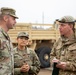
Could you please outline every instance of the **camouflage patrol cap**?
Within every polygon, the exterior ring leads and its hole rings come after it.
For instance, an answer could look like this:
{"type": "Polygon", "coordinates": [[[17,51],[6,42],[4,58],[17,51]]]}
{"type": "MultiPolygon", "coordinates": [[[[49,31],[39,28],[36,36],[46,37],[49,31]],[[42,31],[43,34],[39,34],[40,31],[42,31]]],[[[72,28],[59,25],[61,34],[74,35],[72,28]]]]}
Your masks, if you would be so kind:
{"type": "Polygon", "coordinates": [[[60,19],[58,19],[59,22],[64,23],[69,23],[76,22],[76,20],[71,16],[65,16],[60,19]]]}
{"type": "Polygon", "coordinates": [[[2,7],[0,10],[0,14],[4,14],[12,16],[18,19],[18,17],[16,15],[16,11],[14,9],[6,7],[2,7]]]}
{"type": "Polygon", "coordinates": [[[25,37],[29,38],[29,34],[26,32],[19,32],[17,38],[22,36],[25,37]]]}

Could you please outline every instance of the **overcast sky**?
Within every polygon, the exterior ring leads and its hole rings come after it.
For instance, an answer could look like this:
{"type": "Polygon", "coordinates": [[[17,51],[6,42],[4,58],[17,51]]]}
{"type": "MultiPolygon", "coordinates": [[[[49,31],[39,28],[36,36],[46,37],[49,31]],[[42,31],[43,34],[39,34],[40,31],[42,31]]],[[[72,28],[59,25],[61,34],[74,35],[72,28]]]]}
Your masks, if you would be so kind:
{"type": "Polygon", "coordinates": [[[0,7],[6,7],[4,6],[9,7],[10,7],[15,9],[17,13],[16,13],[19,18],[17,21],[17,22],[21,22],[22,24],[22,22],[27,23],[51,23],[51,25],[54,21],[54,20],[66,15],[70,15],[74,17],[75,19],[76,17],[76,0],[0,0],[0,7]]]}

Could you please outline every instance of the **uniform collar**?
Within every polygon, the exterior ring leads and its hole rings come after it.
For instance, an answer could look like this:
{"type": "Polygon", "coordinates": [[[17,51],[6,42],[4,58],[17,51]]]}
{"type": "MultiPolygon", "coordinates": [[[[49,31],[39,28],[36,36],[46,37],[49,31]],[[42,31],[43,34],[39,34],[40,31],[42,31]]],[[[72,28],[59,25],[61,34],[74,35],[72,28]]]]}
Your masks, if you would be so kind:
{"type": "Polygon", "coordinates": [[[63,36],[61,36],[62,43],[65,45],[68,45],[76,42],[75,35],[74,33],[73,35],[72,35],[68,38],[67,38],[63,36]]]}
{"type": "Polygon", "coordinates": [[[8,38],[9,40],[9,35],[0,27],[0,30],[7,40],[8,38]]]}
{"type": "MultiPolygon", "coordinates": [[[[29,54],[30,52],[28,47],[26,47],[25,50],[22,50],[29,54]]],[[[23,51],[17,48],[19,47],[16,47],[17,51],[23,51]]]]}

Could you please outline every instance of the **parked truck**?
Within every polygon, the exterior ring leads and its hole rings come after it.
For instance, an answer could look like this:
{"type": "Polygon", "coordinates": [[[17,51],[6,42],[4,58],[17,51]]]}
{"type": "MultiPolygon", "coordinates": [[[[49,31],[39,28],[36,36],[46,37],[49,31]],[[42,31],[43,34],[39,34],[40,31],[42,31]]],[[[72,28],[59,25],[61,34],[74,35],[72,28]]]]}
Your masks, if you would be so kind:
{"type": "Polygon", "coordinates": [[[44,68],[51,66],[50,65],[50,53],[54,43],[58,37],[59,35],[58,29],[56,28],[58,28],[57,25],[51,24],[45,24],[31,23],[17,23],[15,27],[14,28],[14,29],[9,30],[9,32],[8,33],[12,41],[14,47],[18,45],[17,44],[16,40],[18,32],[23,32],[24,31],[29,33],[29,42],[27,46],[33,49],[33,51],[34,49],[37,54],[39,58],[41,63],[41,67],[44,68]]]}

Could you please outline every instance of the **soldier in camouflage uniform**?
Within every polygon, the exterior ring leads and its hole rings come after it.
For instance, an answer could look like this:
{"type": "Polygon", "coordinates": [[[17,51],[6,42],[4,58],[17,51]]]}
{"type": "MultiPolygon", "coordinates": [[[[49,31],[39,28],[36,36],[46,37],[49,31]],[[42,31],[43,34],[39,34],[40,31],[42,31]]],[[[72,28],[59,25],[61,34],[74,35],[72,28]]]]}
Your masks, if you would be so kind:
{"type": "Polygon", "coordinates": [[[40,69],[40,62],[37,56],[33,50],[27,47],[27,45],[29,37],[28,33],[24,32],[20,32],[17,37],[17,41],[18,45],[14,50],[14,65],[15,75],[37,75],[39,73],[40,69]]]}
{"type": "Polygon", "coordinates": [[[12,29],[16,22],[16,20],[14,19],[18,18],[15,14],[15,10],[11,8],[6,7],[2,7],[0,10],[0,75],[14,75],[14,66],[13,53],[13,49],[12,44],[10,40],[9,35],[6,33],[10,30],[8,29],[12,29]]]}
{"type": "Polygon", "coordinates": [[[51,64],[56,63],[57,63],[56,67],[59,68],[59,75],[76,75],[76,31],[74,27],[75,25],[75,19],[71,16],[66,16],[62,17],[62,18],[58,20],[60,26],[59,27],[60,34],[61,36],[58,40],[58,42],[57,40],[53,47],[51,54],[50,53],[51,64]]]}

